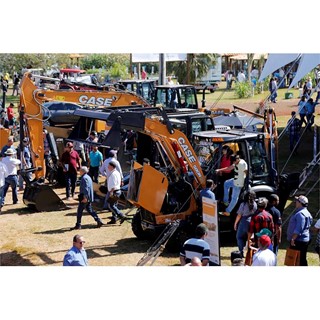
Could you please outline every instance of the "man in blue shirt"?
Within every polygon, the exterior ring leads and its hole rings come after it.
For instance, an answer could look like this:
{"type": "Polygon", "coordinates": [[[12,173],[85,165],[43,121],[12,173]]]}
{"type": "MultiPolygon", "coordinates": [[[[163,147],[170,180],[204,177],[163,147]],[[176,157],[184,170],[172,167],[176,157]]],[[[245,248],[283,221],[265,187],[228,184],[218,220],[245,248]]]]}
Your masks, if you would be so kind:
{"type": "Polygon", "coordinates": [[[216,200],[215,195],[213,192],[213,191],[216,186],[213,181],[214,180],[208,179],[206,182],[206,188],[202,189],[200,192],[200,197],[201,203],[203,197],[209,198],[215,201],[216,200]]]}
{"type": "Polygon", "coordinates": [[[88,213],[92,216],[97,223],[97,227],[100,228],[103,224],[101,220],[93,209],[91,204],[94,200],[93,186],[91,177],[86,173],[88,173],[88,169],[86,166],[82,166],[80,169],[81,178],[80,182],[79,203],[77,211],[77,221],[75,227],[72,229],[81,229],[81,221],[83,213],[83,210],[86,209],[88,213]]]}
{"type": "Polygon", "coordinates": [[[287,239],[290,243],[290,249],[300,250],[300,266],[307,266],[307,253],[308,247],[310,240],[310,228],[312,224],[313,219],[310,213],[307,208],[308,204],[308,197],[301,195],[295,198],[295,204],[296,208],[294,213],[290,218],[288,227],[287,232],[287,239]]]}
{"type": "Polygon", "coordinates": [[[94,182],[98,183],[99,171],[99,169],[103,162],[103,157],[101,152],[99,151],[97,146],[93,146],[92,148],[93,148],[89,155],[90,166],[89,170],[89,174],[93,181],[94,182]]]}
{"type": "Polygon", "coordinates": [[[63,266],[88,266],[88,261],[86,252],[84,248],[84,242],[85,244],[84,237],[78,234],[73,237],[73,247],[68,251],[64,257],[63,264],[63,266]]]}

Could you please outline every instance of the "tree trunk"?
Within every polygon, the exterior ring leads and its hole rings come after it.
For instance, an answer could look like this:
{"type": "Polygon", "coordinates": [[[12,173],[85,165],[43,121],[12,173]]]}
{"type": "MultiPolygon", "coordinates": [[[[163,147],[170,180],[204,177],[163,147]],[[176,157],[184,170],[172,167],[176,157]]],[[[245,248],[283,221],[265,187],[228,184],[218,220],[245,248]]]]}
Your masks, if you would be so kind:
{"type": "Polygon", "coordinates": [[[251,77],[252,65],[254,56],[253,52],[251,55],[251,53],[249,54],[248,52],[247,57],[247,64],[248,80],[250,84],[251,82],[251,77]]]}

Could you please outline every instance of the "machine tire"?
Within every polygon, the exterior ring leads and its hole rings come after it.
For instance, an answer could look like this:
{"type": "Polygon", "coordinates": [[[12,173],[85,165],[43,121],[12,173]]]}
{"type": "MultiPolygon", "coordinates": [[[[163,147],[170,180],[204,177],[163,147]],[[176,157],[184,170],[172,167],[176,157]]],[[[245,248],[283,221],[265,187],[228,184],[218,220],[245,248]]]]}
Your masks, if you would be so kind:
{"type": "Polygon", "coordinates": [[[140,209],[138,209],[136,213],[133,217],[131,225],[134,235],[140,240],[147,240],[152,239],[151,233],[144,230],[143,229],[141,225],[141,218],[140,209]]]}

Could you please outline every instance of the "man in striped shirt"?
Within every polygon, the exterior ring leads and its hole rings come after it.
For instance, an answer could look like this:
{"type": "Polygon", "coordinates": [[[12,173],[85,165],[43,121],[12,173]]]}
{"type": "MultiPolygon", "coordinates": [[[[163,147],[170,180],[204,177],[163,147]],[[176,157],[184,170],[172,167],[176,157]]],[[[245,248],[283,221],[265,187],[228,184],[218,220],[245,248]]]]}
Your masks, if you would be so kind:
{"type": "Polygon", "coordinates": [[[204,223],[202,223],[197,226],[195,233],[196,238],[191,238],[187,240],[184,244],[180,253],[180,262],[182,266],[183,266],[191,262],[192,258],[197,257],[202,261],[202,266],[206,266],[209,264],[210,252],[210,247],[208,243],[204,239],[208,232],[208,229],[204,223]]]}

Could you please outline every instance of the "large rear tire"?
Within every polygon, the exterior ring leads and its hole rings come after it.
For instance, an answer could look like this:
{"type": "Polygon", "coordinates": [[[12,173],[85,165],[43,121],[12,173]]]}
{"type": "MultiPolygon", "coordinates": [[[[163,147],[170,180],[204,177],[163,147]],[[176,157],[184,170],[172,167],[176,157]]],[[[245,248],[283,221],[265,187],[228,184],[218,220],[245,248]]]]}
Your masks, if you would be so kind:
{"type": "Polygon", "coordinates": [[[138,209],[133,217],[131,225],[134,235],[140,240],[148,240],[154,238],[154,236],[152,236],[152,232],[143,229],[141,223],[142,222],[141,217],[140,209],[138,209]]]}

